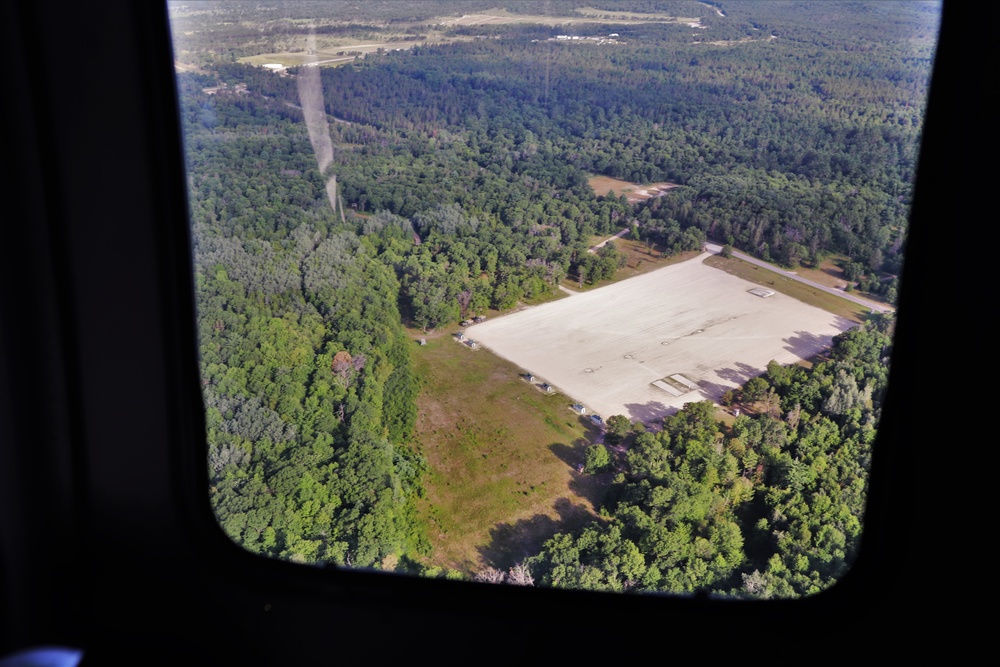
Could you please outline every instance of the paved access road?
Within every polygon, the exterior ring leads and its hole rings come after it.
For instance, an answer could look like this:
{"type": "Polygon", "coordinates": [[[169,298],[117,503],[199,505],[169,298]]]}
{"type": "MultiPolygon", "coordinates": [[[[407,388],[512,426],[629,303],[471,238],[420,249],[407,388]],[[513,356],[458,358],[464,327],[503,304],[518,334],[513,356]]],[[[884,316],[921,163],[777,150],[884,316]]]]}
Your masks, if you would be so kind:
{"type": "MultiPolygon", "coordinates": [[[[812,287],[843,298],[881,313],[894,311],[892,307],[846,292],[840,288],[829,287],[803,278],[795,273],[781,269],[773,265],[740,252],[733,249],[732,256],[812,287]]],[[[721,254],[722,246],[709,243],[705,245],[705,250],[714,254],[721,254]]]]}

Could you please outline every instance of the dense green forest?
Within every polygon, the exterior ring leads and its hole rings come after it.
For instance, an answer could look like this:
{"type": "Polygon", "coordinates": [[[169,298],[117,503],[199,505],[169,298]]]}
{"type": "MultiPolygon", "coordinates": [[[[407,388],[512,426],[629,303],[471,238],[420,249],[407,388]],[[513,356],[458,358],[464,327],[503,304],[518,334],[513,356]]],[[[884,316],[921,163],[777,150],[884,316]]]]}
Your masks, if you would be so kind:
{"type": "MultiPolygon", "coordinates": [[[[617,34],[615,43],[563,43],[555,38],[570,28],[539,24],[448,27],[453,42],[382,51],[320,72],[335,164],[320,174],[300,109],[295,68],[279,73],[239,63],[239,57],[293,47],[307,30],[360,37],[419,35],[438,17],[487,10],[492,3],[282,3],[262,9],[251,3],[171,3],[177,50],[198,67],[177,73],[190,192],[213,505],[227,534],[250,551],[300,561],[417,571],[429,548],[414,510],[426,464],[410,447],[420,382],[412,370],[406,325],[428,330],[549,294],[567,277],[592,284],[615,275],[620,259],[612,245],[598,255],[586,252],[591,237],[625,228],[674,252],[714,240],[788,267],[816,265],[831,254],[845,256],[844,273],[862,289],[892,300],[905,248],[907,213],[937,20],[935,3],[602,2],[594,9],[694,17],[701,27],[651,19],[613,25],[573,23],[574,36],[617,34]],[[587,178],[595,173],[636,182],[673,181],[681,186],[640,204],[590,191],[587,178]],[[332,210],[325,186],[335,173],[343,211],[332,210]],[[353,23],[338,20],[351,5],[353,23]]],[[[748,411],[729,427],[712,420],[708,406],[694,403],[650,433],[622,425],[628,456],[618,461],[595,454],[594,467],[619,466],[600,519],[584,530],[555,536],[523,564],[536,584],[619,590],[721,593],[760,597],[804,595],[826,588],[846,570],[861,532],[867,471],[891,342],[891,319],[877,319],[838,339],[829,359],[810,369],[773,367],[731,397],[748,411]]],[[[572,2],[506,3],[508,11],[581,18],[572,2]]],[[[514,576],[483,571],[479,577],[496,581],[514,576]]]]}
{"type": "Polygon", "coordinates": [[[758,598],[810,595],[830,586],[848,569],[861,534],[867,472],[884,390],[891,347],[891,318],[874,320],[837,337],[829,359],[808,370],[771,363],[765,375],[752,379],[734,398],[746,409],[729,428],[716,421],[712,402],[691,403],[675,415],[665,418],[660,432],[621,433],[629,445],[603,510],[604,518],[574,534],[558,534],[524,564],[542,585],[621,591],[627,590],[687,594],[699,591],[758,598]]]}

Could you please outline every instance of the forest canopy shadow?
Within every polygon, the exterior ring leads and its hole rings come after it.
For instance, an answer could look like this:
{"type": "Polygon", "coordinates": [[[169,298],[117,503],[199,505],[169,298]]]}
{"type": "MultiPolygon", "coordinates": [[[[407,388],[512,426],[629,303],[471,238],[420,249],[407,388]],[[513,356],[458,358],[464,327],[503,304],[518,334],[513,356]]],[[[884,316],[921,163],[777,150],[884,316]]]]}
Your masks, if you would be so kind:
{"type": "Polygon", "coordinates": [[[716,371],[717,375],[725,380],[741,386],[751,379],[764,373],[765,369],[758,369],[748,364],[741,362],[737,362],[735,368],[727,368],[716,371]]]}
{"type": "Polygon", "coordinates": [[[810,332],[798,331],[794,336],[784,339],[785,349],[791,352],[801,358],[806,359],[831,346],[831,337],[827,336],[819,336],[810,332]]]}
{"type": "Polygon", "coordinates": [[[500,523],[490,530],[490,543],[478,549],[485,563],[500,570],[506,570],[540,551],[544,543],[557,533],[571,531],[581,527],[594,518],[592,513],[582,505],[574,504],[565,498],[558,498],[553,506],[559,518],[540,514],[511,523],[500,523]]]}
{"type": "Polygon", "coordinates": [[[638,420],[644,423],[656,422],[660,420],[664,417],[677,412],[677,408],[668,407],[664,403],[657,401],[651,401],[644,404],[634,403],[626,404],[625,407],[629,418],[634,421],[638,420]]]}

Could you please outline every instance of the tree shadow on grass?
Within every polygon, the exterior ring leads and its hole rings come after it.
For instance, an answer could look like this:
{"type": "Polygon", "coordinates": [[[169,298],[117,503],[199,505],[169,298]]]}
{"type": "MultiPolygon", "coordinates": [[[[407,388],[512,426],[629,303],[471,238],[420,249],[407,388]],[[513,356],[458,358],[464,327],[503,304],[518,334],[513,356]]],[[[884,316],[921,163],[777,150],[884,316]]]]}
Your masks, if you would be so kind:
{"type": "Polygon", "coordinates": [[[593,515],[585,506],[572,503],[568,498],[558,498],[553,506],[559,518],[540,514],[511,523],[499,523],[490,530],[490,543],[477,549],[486,564],[501,570],[506,570],[530,556],[538,553],[545,542],[557,533],[575,530],[593,519],[593,515]]]}
{"type": "MultiPolygon", "coordinates": [[[[592,419],[593,415],[589,414],[585,415],[578,415],[577,420],[580,425],[584,430],[586,440],[590,442],[600,442],[603,438],[604,432],[603,428],[594,423],[592,419]]],[[[606,420],[609,415],[602,415],[601,417],[606,420]]]]}
{"type": "Polygon", "coordinates": [[[608,488],[614,475],[613,471],[595,475],[583,472],[587,448],[594,443],[582,438],[576,440],[573,445],[567,445],[563,443],[552,443],[548,448],[561,460],[572,468],[571,477],[568,485],[570,489],[579,496],[585,498],[590,504],[591,508],[595,511],[601,506],[608,488]]]}
{"type": "Polygon", "coordinates": [[[584,462],[586,449],[593,441],[587,438],[578,438],[570,445],[563,443],[554,443],[549,445],[549,448],[558,458],[576,471],[584,462]]]}

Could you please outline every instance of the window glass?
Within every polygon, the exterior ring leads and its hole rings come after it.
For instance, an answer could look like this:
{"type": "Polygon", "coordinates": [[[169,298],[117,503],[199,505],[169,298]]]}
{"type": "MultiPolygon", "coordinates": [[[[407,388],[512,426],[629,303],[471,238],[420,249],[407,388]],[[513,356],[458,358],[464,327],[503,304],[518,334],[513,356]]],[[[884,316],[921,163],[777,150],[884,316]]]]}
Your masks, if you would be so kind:
{"type": "Polygon", "coordinates": [[[249,552],[287,560],[515,585],[764,598],[800,598],[829,588],[850,568],[860,544],[871,454],[888,377],[898,279],[904,258],[913,177],[939,17],[939,3],[649,2],[512,2],[429,0],[422,2],[169,2],[191,206],[211,503],[224,532],[249,552]]]}

